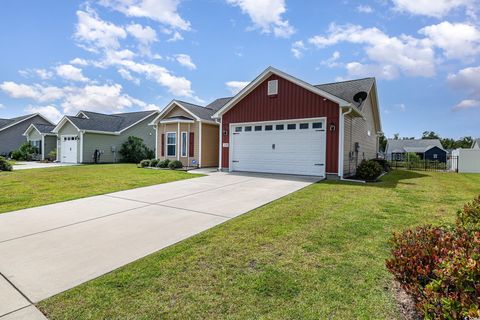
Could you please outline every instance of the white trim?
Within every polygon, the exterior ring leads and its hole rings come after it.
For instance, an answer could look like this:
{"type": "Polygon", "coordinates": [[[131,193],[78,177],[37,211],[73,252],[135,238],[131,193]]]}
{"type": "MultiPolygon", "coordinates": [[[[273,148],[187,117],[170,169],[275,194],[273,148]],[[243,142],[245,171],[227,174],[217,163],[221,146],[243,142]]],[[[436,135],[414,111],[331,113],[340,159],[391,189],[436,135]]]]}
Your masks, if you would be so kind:
{"type": "Polygon", "coordinates": [[[202,165],[202,124],[203,126],[202,121],[200,121],[198,122],[199,126],[199,138],[198,136],[199,142],[199,156],[198,165],[201,169],[202,165]]]}
{"type": "Polygon", "coordinates": [[[29,126],[22,135],[27,137],[28,136],[30,132],[28,131],[31,131],[31,128],[35,129],[41,136],[42,134],[34,124],[33,123],[29,125],[29,126]]]}
{"type": "Polygon", "coordinates": [[[158,124],[154,126],[155,134],[155,159],[159,160],[158,149],[158,124]]]}
{"type": "Polygon", "coordinates": [[[79,134],[80,154],[80,159],[79,163],[83,163],[83,133],[81,130],[79,134]]]}
{"type": "Polygon", "coordinates": [[[180,134],[180,157],[184,158],[187,157],[188,157],[188,144],[189,140],[188,133],[187,131],[182,131],[180,134]],[[183,143],[184,141],[183,136],[185,133],[185,155],[183,155],[183,143]]]}
{"type": "Polygon", "coordinates": [[[339,149],[338,160],[338,170],[337,168],[338,173],[337,173],[340,178],[343,178],[344,170],[344,144],[345,134],[344,130],[345,126],[344,120],[345,122],[345,115],[351,114],[350,113],[354,110],[350,109],[344,113],[341,107],[339,110],[340,114],[339,115],[339,138],[338,145],[339,149]]]}
{"type": "MultiPolygon", "coordinates": [[[[291,118],[283,120],[281,119],[277,120],[261,121],[239,122],[235,122],[230,123],[230,126],[244,125],[255,124],[261,124],[276,123],[285,122],[283,123],[296,122],[306,121],[321,120],[327,120],[327,117],[315,117],[313,118],[305,118],[291,119],[291,118]]],[[[329,128],[321,128],[326,130],[329,128]]],[[[325,126],[327,126],[327,123],[325,123],[325,126]]],[[[253,130],[252,128],[252,132],[254,132],[253,130]]]]}
{"type": "Polygon", "coordinates": [[[350,107],[352,104],[331,94],[303,81],[288,74],[272,67],[269,67],[264,71],[236,95],[218,111],[211,118],[218,118],[226,112],[247,95],[252,91],[261,83],[270,76],[274,74],[287,80],[303,88],[339,104],[342,107],[350,107]]]}
{"type": "Polygon", "coordinates": [[[32,118],[36,116],[40,116],[43,120],[47,121],[50,125],[53,125],[53,123],[47,119],[42,115],[39,113],[35,113],[26,118],[20,120],[11,124],[7,125],[6,127],[0,128],[0,131],[2,131],[14,126],[32,118]]]}
{"type": "MultiPolygon", "coordinates": [[[[180,123],[177,123],[177,133],[178,131],[177,138],[178,136],[176,143],[177,141],[177,146],[179,145],[180,137],[180,123]]],[[[180,154],[181,153],[177,152],[177,160],[180,160],[180,154]]]]}
{"type": "Polygon", "coordinates": [[[44,148],[45,150],[44,145],[44,135],[41,135],[41,151],[42,149],[41,156],[41,160],[45,160],[44,153],[45,152],[44,148]]]}
{"type": "Polygon", "coordinates": [[[58,134],[60,129],[64,126],[67,121],[71,124],[79,131],[81,130],[72,122],[72,121],[67,118],[67,116],[63,116],[63,117],[55,127],[52,131],[53,133],[57,133],[58,134]]]}
{"type": "Polygon", "coordinates": [[[221,171],[222,169],[222,160],[223,146],[222,141],[223,143],[223,119],[221,116],[220,120],[219,129],[219,165],[218,170],[221,171]]]}
{"type": "Polygon", "coordinates": [[[151,123],[150,121],[150,125],[155,125],[161,118],[164,115],[169,111],[175,106],[177,106],[179,107],[194,118],[195,120],[200,121],[201,119],[197,116],[184,107],[178,100],[172,100],[152,121],[151,123]]]}
{"type": "Polygon", "coordinates": [[[177,119],[165,119],[167,120],[162,120],[157,123],[163,124],[176,123],[188,123],[188,124],[196,122],[193,120],[177,119]]]}
{"type": "Polygon", "coordinates": [[[83,112],[85,111],[80,111],[74,116],[77,117],[81,114],[87,119],[91,119],[83,112]]]}
{"type": "MultiPolygon", "coordinates": [[[[176,157],[177,155],[177,132],[171,131],[165,133],[165,156],[166,158],[171,157],[176,157]],[[168,145],[169,147],[168,140],[168,136],[170,133],[175,134],[175,154],[173,155],[169,155],[168,150],[168,145]]],[[[172,145],[174,144],[169,144],[172,145]]]]}
{"type": "Polygon", "coordinates": [[[159,111],[154,111],[147,116],[134,123],[127,127],[117,132],[116,133],[120,134],[132,127],[147,119],[155,114],[159,113],[157,112],[159,111]]]}

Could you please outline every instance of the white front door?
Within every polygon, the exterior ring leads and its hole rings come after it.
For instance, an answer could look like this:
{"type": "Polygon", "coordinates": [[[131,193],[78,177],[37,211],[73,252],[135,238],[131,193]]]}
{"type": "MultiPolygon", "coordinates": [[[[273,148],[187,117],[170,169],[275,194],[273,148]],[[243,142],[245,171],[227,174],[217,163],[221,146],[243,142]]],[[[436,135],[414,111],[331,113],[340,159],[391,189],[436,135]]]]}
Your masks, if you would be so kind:
{"type": "Polygon", "coordinates": [[[62,135],[61,138],[61,157],[60,161],[66,163],[77,163],[77,147],[78,137],[73,135],[62,135]]]}
{"type": "Polygon", "coordinates": [[[253,123],[234,125],[230,127],[230,167],[232,171],[243,171],[290,174],[321,176],[325,176],[326,156],[326,128],[325,118],[315,119],[266,123],[253,123]]]}

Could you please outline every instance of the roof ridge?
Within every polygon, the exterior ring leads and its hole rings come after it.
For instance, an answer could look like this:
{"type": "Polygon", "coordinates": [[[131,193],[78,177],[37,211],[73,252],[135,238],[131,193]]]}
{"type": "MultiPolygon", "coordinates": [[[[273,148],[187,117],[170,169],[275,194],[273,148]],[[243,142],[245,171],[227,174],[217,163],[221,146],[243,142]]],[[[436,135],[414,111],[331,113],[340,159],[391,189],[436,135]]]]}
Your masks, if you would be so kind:
{"type": "Polygon", "coordinates": [[[195,106],[205,108],[205,106],[198,105],[193,103],[177,99],[176,99],[173,101],[177,101],[181,103],[185,103],[195,106]]]}
{"type": "Polygon", "coordinates": [[[349,80],[339,81],[324,83],[313,85],[316,86],[320,86],[324,85],[337,84],[349,82],[359,81],[364,80],[371,79],[375,80],[375,77],[364,77],[366,78],[353,79],[349,80]]]}

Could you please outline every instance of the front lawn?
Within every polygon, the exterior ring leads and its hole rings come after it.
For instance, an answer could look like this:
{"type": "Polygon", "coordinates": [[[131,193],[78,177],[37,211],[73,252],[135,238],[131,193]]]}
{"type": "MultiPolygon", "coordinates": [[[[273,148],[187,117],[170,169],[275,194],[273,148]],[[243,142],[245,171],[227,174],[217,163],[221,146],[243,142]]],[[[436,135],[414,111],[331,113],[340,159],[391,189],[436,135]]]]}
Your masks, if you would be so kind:
{"type": "Polygon", "coordinates": [[[0,198],[0,213],[59,202],[134,188],[191,178],[197,176],[185,172],[175,171],[139,169],[133,164],[112,164],[110,165],[87,165],[12,171],[14,172],[0,172],[0,183],[1,187],[0,198]]]}
{"type": "Polygon", "coordinates": [[[330,181],[316,184],[128,265],[108,274],[37,304],[50,319],[400,319],[391,288],[392,278],[385,268],[385,259],[388,255],[387,241],[393,231],[424,223],[438,224],[453,221],[456,210],[480,192],[480,175],[426,172],[395,171],[383,177],[383,182],[365,185],[330,181]]]}

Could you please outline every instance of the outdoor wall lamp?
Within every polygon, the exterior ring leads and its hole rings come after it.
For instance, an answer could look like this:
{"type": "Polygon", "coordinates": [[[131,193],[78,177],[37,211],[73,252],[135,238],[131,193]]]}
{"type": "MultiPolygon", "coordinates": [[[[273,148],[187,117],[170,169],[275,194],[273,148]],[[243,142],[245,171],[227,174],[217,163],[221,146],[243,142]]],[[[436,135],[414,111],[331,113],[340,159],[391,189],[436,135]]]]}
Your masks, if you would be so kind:
{"type": "Polygon", "coordinates": [[[336,130],[336,126],[335,123],[332,122],[329,127],[331,132],[334,132],[336,130]]]}

